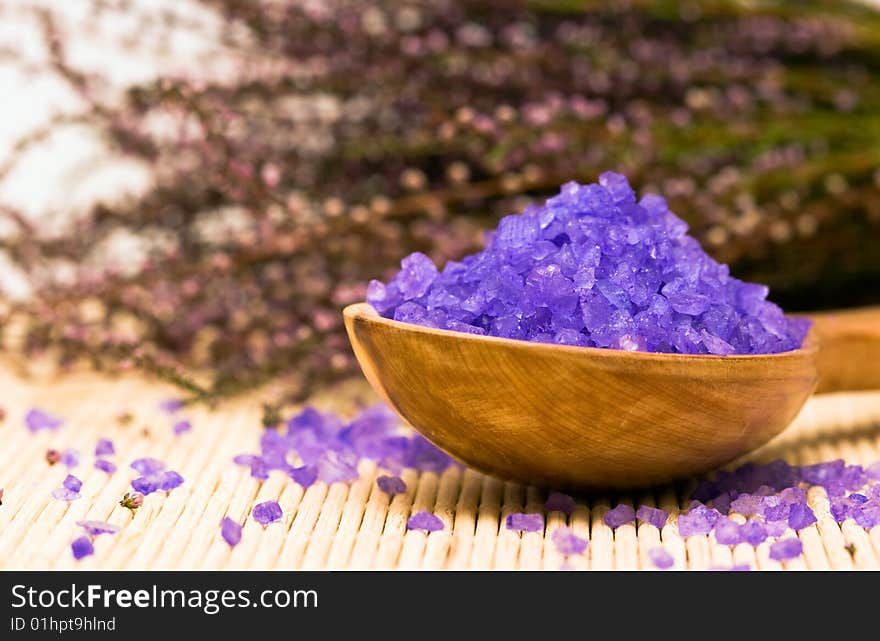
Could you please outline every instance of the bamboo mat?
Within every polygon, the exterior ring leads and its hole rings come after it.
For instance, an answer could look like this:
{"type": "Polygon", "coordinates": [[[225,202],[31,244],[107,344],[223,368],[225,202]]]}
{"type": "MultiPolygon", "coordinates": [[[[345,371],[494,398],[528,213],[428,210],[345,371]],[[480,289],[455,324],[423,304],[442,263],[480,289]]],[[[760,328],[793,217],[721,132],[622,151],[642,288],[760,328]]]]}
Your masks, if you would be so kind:
{"type": "MultiPolygon", "coordinates": [[[[503,523],[511,512],[543,511],[544,491],[504,482],[455,466],[442,474],[403,472],[410,491],[391,499],[375,486],[376,466],[362,463],[362,479],[351,484],[316,484],[305,490],[277,472],[263,483],[250,478],[248,470],[230,462],[235,454],[258,451],[260,407],[254,399],[235,402],[212,412],[200,407],[181,413],[193,423],[193,431],[176,438],[170,429],[175,419],[159,411],[157,403],[173,394],[168,388],[133,377],[110,380],[80,373],[40,384],[26,382],[0,369],[0,404],[7,414],[0,426],[0,486],[6,490],[0,510],[0,568],[265,569],[561,569],[652,569],[648,551],[661,545],[674,556],[676,569],[701,569],[746,564],[753,569],[880,569],[880,526],[868,532],[850,520],[838,525],[830,516],[827,498],[819,487],[811,490],[808,498],[820,521],[800,532],[804,556],[783,564],[768,559],[769,544],[721,546],[710,537],[679,538],[675,522],[678,506],[684,504],[688,487],[663,488],[631,497],[579,497],[577,510],[568,518],[557,511],[547,516],[546,534],[508,532],[503,523]],[[134,475],[127,463],[145,455],[163,459],[187,481],[168,495],[151,494],[133,517],[117,504],[134,475]],[[602,523],[603,514],[619,500],[661,506],[673,515],[662,531],[650,525],[624,525],[614,532],[602,523]],[[243,522],[255,503],[277,499],[284,512],[283,520],[264,529],[248,518],[240,545],[231,550],[219,536],[219,523],[224,514],[243,522]],[[43,458],[47,448],[77,448],[84,457],[74,473],[83,480],[82,498],[68,504],[49,497],[68,472],[61,464],[49,467],[43,458]],[[77,519],[105,520],[122,526],[118,535],[97,537],[94,556],[75,562],[69,544],[80,534],[77,519]],[[548,535],[565,523],[591,542],[587,554],[566,559],[557,554],[548,535]],[[99,436],[114,440],[119,471],[111,477],[92,468],[92,452],[99,436]],[[22,417],[33,406],[67,419],[57,432],[28,433],[22,417]],[[446,523],[444,531],[427,534],[405,531],[408,516],[419,509],[433,511],[446,523]],[[123,411],[135,417],[125,426],[115,419],[123,411]]],[[[864,465],[880,459],[880,392],[814,397],[788,431],[752,457],[763,460],[780,457],[799,465],[839,458],[864,465]]],[[[365,386],[316,397],[318,407],[345,411],[373,398],[365,386]]]]}

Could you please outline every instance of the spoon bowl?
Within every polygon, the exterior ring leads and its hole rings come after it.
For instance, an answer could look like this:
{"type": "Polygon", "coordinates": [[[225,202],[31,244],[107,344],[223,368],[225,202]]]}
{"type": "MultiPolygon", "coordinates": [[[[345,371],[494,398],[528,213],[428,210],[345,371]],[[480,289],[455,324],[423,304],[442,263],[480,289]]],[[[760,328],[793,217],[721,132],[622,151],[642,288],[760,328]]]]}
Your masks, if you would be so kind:
{"type": "Polygon", "coordinates": [[[757,448],[788,427],[819,382],[819,340],[815,329],[800,349],[776,354],[717,356],[636,352],[538,343],[441,330],[385,319],[364,302],[344,310],[346,329],[360,365],[372,386],[401,416],[436,445],[458,459],[486,473],[527,483],[582,489],[642,487],[704,472],[725,464],[757,448]]]}

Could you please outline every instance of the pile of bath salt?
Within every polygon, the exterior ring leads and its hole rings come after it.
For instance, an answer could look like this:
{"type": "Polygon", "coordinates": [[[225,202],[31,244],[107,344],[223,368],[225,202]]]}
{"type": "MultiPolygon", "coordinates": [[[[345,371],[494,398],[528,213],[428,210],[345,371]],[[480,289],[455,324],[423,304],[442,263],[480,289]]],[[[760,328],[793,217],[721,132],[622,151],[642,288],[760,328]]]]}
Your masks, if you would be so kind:
{"type": "Polygon", "coordinates": [[[786,317],[779,307],[766,299],[768,287],[731,278],[728,267],[713,260],[687,232],[687,224],[670,211],[664,198],[649,194],[639,200],[624,176],[609,172],[602,174],[597,184],[580,185],[571,181],[541,207],[529,207],[523,214],[504,217],[495,231],[486,235],[486,250],[446,264],[440,272],[426,255],[417,252],[403,259],[400,271],[387,285],[375,280],[368,285],[367,300],[382,316],[399,321],[448,330],[540,342],[640,351],[720,355],[774,353],[800,348],[809,328],[809,320],[786,317]]]}

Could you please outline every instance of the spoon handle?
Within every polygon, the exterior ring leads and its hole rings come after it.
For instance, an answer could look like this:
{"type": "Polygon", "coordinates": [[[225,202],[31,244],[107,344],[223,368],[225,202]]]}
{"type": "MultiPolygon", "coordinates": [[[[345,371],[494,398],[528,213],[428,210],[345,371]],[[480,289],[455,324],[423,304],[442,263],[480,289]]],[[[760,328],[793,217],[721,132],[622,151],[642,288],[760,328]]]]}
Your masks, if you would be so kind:
{"type": "Polygon", "coordinates": [[[819,338],[819,370],[820,378],[816,393],[856,390],[880,389],[880,306],[866,308],[809,314],[809,318],[814,321],[814,332],[819,338]]]}

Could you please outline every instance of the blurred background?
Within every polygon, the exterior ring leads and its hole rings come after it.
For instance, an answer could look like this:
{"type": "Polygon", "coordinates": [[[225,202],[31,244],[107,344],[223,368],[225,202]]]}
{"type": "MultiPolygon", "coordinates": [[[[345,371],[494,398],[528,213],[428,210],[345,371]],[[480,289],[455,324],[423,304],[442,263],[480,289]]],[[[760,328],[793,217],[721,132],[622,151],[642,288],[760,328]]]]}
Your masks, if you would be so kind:
{"type": "Polygon", "coordinates": [[[710,252],[741,278],[770,284],[771,298],[789,311],[880,303],[880,11],[869,0],[710,0],[705,2],[548,0],[227,0],[0,0],[0,340],[6,354],[21,366],[43,355],[66,367],[85,362],[100,369],[140,368],[186,388],[194,399],[212,400],[280,380],[289,401],[358,371],[344,335],[339,309],[363,298],[368,279],[389,277],[405,254],[421,249],[441,263],[480,248],[482,232],[502,217],[548,196],[567,180],[593,181],[604,170],[624,171],[638,190],[662,193],[710,252]]]}

